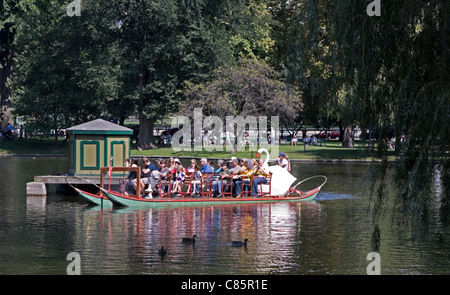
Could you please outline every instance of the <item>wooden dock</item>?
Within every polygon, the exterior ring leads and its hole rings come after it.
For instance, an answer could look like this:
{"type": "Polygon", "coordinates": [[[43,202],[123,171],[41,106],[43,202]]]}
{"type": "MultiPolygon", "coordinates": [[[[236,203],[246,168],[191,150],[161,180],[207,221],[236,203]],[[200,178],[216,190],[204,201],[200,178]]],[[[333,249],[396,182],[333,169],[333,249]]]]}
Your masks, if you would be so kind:
{"type": "MultiPolygon", "coordinates": [[[[34,179],[35,182],[41,182],[47,184],[67,184],[66,180],[72,184],[89,184],[89,183],[82,179],[85,179],[98,185],[100,184],[100,176],[83,176],[82,178],[74,176],[66,175],[45,175],[43,176],[35,176],[34,179]]],[[[124,178],[118,177],[112,177],[111,180],[111,184],[119,184],[119,180],[124,178]]]]}
{"type": "MultiPolygon", "coordinates": [[[[27,196],[40,196],[44,197],[47,196],[48,185],[56,185],[59,187],[65,187],[70,188],[66,181],[72,184],[84,185],[88,185],[93,183],[100,186],[100,176],[96,175],[90,176],[83,176],[82,178],[74,176],[68,175],[45,175],[41,176],[34,176],[34,182],[27,183],[27,196]]],[[[124,177],[111,177],[111,185],[118,185],[121,179],[122,181],[124,177]]]]}

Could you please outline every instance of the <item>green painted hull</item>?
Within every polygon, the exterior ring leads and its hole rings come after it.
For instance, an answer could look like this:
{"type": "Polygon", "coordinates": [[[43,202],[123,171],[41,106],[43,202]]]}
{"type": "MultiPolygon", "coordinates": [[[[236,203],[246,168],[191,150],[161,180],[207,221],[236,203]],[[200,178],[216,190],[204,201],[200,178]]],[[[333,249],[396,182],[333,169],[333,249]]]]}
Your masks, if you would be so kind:
{"type": "Polygon", "coordinates": [[[125,207],[148,208],[176,207],[185,206],[213,206],[231,204],[244,204],[267,203],[286,202],[307,201],[311,201],[316,197],[321,188],[317,188],[304,193],[301,195],[285,197],[263,197],[253,198],[247,197],[235,199],[237,198],[166,198],[144,199],[140,199],[128,197],[115,192],[103,190],[104,193],[108,199],[112,202],[114,206],[125,207]]]}
{"type": "Polygon", "coordinates": [[[108,207],[112,207],[112,203],[109,199],[104,196],[93,194],[83,191],[79,189],[75,188],[76,191],[82,200],[92,205],[95,205],[108,207]]]}

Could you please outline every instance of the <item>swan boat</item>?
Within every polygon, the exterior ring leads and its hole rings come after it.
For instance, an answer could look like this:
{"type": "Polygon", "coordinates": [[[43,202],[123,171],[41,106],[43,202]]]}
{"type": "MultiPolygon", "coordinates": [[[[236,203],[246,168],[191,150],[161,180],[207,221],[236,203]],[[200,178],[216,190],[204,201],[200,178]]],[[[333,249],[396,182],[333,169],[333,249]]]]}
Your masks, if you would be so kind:
{"type": "Polygon", "coordinates": [[[267,203],[282,202],[311,201],[316,197],[327,180],[326,176],[320,175],[307,178],[299,182],[294,186],[290,187],[283,195],[276,195],[259,193],[257,197],[245,196],[240,198],[226,197],[217,198],[211,197],[165,197],[143,198],[139,194],[133,195],[129,195],[111,189],[111,178],[114,173],[135,171],[137,176],[137,190],[139,193],[140,185],[140,167],[102,167],[100,173],[100,186],[84,178],[84,180],[98,188],[98,192],[94,194],[80,189],[69,183],[66,178],[66,181],[76,192],[82,200],[90,204],[104,206],[109,206],[147,208],[189,206],[205,205],[208,206],[214,205],[237,204],[267,203]],[[299,185],[314,178],[322,178],[323,182],[318,186],[312,189],[303,192],[298,189],[299,185]],[[109,173],[109,186],[104,180],[109,173]],[[103,187],[108,186],[108,188],[103,187]]]}

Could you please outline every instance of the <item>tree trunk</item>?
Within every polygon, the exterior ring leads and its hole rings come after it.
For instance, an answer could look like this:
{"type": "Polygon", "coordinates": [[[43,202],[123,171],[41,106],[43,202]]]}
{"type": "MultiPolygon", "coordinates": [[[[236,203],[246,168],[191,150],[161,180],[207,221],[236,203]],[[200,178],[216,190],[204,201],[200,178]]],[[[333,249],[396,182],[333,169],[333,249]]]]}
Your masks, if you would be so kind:
{"type": "Polygon", "coordinates": [[[344,132],[342,144],[343,149],[344,148],[354,148],[353,135],[353,126],[350,124],[345,127],[344,132]]]}
{"type": "Polygon", "coordinates": [[[147,116],[140,112],[139,117],[140,127],[139,132],[139,136],[138,145],[151,144],[155,144],[153,133],[154,129],[154,123],[152,119],[147,118],[147,116]]]}
{"type": "Polygon", "coordinates": [[[7,83],[12,76],[13,68],[13,54],[12,53],[5,55],[0,55],[1,59],[0,76],[0,124],[6,126],[8,122],[11,123],[11,115],[10,111],[11,99],[10,101],[11,95],[11,90],[7,83]]]}

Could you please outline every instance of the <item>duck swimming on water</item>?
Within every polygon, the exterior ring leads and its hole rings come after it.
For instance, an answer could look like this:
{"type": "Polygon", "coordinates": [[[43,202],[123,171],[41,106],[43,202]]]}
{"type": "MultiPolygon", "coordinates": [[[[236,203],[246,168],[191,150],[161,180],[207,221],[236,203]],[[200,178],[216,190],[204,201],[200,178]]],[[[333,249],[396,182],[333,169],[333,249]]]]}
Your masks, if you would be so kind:
{"type": "Polygon", "coordinates": [[[166,255],[167,253],[168,252],[164,249],[163,245],[159,251],[159,255],[162,256],[166,255]]]}
{"type": "Polygon", "coordinates": [[[236,247],[242,247],[242,246],[246,247],[249,240],[247,239],[245,239],[244,242],[240,241],[232,241],[231,246],[236,247]]]}
{"type": "Polygon", "coordinates": [[[194,234],[192,238],[186,238],[188,237],[182,238],[182,242],[188,244],[195,244],[195,240],[196,241],[195,239],[198,237],[195,235],[194,234]]]}

